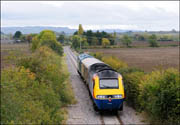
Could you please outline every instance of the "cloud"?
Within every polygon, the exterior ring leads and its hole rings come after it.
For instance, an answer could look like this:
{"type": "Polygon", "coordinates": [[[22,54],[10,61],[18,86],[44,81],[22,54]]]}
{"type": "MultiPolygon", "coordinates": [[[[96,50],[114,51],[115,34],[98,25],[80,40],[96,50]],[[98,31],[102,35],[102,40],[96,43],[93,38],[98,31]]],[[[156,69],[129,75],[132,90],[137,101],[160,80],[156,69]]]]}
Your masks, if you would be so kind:
{"type": "Polygon", "coordinates": [[[35,1],[2,1],[1,10],[2,17],[1,15],[2,26],[24,26],[41,25],[66,26],[73,27],[77,26],[82,23],[85,29],[106,28],[118,28],[144,30],[169,30],[173,29],[179,30],[179,6],[178,1],[118,1],[86,1],[88,2],[80,1],[35,1]]]}
{"type": "Polygon", "coordinates": [[[38,3],[43,4],[50,5],[54,7],[62,7],[64,3],[64,1],[52,1],[54,2],[50,1],[38,1],[38,3]]]}

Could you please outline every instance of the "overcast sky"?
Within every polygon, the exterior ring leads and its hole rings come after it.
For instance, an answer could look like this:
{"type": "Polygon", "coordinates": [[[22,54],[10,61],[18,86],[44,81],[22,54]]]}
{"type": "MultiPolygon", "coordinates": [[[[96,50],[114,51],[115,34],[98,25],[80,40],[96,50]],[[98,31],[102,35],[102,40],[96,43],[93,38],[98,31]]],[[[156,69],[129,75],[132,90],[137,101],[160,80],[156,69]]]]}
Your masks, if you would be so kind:
{"type": "Polygon", "coordinates": [[[67,26],[70,28],[78,28],[78,24],[82,24],[84,29],[113,29],[111,28],[118,29],[145,30],[170,30],[174,29],[179,30],[179,1],[132,1],[113,1],[109,2],[103,1],[87,1],[89,2],[81,1],[65,1],[67,2],[61,1],[41,1],[34,2],[36,1],[1,1],[1,27],[14,26],[67,26]]]}

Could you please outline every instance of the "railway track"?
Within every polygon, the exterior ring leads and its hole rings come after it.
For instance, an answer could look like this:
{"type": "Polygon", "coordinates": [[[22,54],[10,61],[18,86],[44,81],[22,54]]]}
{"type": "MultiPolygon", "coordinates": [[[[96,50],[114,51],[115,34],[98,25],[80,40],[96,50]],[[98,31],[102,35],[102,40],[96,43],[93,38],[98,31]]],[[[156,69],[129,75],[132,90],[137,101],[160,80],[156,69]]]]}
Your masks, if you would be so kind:
{"type": "MultiPolygon", "coordinates": [[[[107,124],[119,124],[123,125],[123,123],[118,113],[118,112],[114,114],[115,113],[105,112],[98,112],[92,111],[95,112],[97,115],[98,113],[100,124],[104,125],[107,124]]],[[[67,57],[72,61],[70,61],[73,66],[74,66],[75,70],[77,69],[77,58],[76,56],[68,46],[65,50],[65,52],[67,55],[67,57]]],[[[90,122],[89,124],[91,124],[90,122]]],[[[88,92],[88,89],[87,90],[88,92]]]]}

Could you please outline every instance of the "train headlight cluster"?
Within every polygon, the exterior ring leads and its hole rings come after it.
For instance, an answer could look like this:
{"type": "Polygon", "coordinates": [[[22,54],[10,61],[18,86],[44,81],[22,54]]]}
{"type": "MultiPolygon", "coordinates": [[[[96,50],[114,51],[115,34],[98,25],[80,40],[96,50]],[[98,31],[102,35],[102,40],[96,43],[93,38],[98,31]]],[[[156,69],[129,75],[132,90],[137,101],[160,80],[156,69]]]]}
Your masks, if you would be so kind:
{"type": "Polygon", "coordinates": [[[113,98],[122,98],[123,97],[121,93],[120,95],[114,95],[113,98]]]}
{"type": "Polygon", "coordinates": [[[105,99],[106,98],[105,95],[97,95],[96,98],[99,99],[105,99]]]}

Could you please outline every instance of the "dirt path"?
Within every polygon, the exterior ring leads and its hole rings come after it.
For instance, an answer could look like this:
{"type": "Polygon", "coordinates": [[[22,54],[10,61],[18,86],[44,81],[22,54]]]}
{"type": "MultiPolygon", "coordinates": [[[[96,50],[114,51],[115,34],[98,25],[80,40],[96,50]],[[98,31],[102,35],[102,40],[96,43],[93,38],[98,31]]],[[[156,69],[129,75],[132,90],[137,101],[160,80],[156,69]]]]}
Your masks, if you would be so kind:
{"type": "Polygon", "coordinates": [[[77,66],[76,61],[76,57],[69,47],[64,47],[64,51],[66,55],[66,59],[68,67],[68,69],[71,75],[70,77],[73,88],[74,93],[77,100],[77,104],[69,106],[68,109],[69,114],[68,117],[67,124],[145,124],[145,123],[141,121],[145,121],[140,116],[136,115],[136,112],[131,108],[125,105],[124,104],[124,109],[122,112],[118,112],[118,114],[114,114],[110,112],[105,112],[101,113],[94,111],[92,101],[90,98],[90,96],[88,90],[86,86],[81,79],[77,72],[76,67],[77,66]]]}

